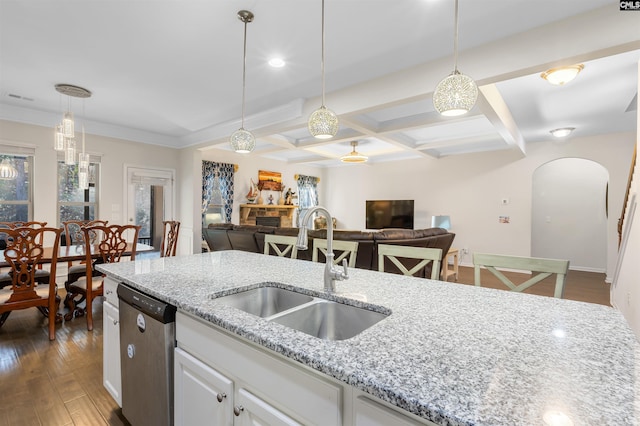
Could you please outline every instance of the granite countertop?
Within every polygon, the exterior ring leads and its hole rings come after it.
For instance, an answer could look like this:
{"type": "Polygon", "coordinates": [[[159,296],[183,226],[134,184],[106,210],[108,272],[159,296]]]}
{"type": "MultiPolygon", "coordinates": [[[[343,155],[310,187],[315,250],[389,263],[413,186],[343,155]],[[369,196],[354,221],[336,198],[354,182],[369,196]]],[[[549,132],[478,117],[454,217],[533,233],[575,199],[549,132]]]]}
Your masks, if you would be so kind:
{"type": "Polygon", "coordinates": [[[640,369],[640,346],[621,314],[612,307],[401,276],[351,268],[349,281],[337,282],[338,298],[348,298],[351,304],[365,303],[391,310],[391,315],[353,338],[341,341],[322,340],[224,305],[216,297],[271,283],[287,288],[298,287],[313,295],[322,294],[323,264],[238,251],[223,251],[178,257],[141,260],[97,266],[111,277],[272,350],[438,424],[447,425],[543,425],[552,418],[571,421],[573,425],[623,425],[640,424],[640,395],[637,391],[637,376],[640,369]]]}

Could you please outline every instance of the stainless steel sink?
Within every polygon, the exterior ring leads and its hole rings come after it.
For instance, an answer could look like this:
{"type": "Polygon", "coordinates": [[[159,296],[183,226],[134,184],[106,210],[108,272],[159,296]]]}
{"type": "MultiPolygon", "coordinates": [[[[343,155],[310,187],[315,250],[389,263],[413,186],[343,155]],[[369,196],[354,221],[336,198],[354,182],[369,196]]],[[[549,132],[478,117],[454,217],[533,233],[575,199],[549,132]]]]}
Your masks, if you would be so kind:
{"type": "Polygon", "coordinates": [[[281,324],[322,339],[331,340],[344,340],[355,336],[388,316],[378,312],[331,301],[319,300],[317,302],[306,305],[292,311],[273,318],[272,321],[281,324]]]}
{"type": "Polygon", "coordinates": [[[222,297],[218,300],[226,304],[246,312],[261,317],[269,317],[282,312],[312,301],[313,297],[282,288],[266,286],[222,297]]]}
{"type": "Polygon", "coordinates": [[[300,331],[321,339],[332,340],[344,340],[355,336],[390,315],[346,304],[307,295],[279,287],[265,286],[217,298],[219,302],[265,319],[300,331]]]}

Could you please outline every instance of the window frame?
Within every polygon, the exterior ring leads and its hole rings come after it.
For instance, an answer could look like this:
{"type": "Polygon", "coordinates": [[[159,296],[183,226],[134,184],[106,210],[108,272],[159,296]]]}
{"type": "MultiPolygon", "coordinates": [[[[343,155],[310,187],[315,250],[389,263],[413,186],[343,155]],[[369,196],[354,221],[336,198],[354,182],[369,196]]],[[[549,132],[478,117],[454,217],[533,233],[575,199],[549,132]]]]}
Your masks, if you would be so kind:
{"type": "MultiPolygon", "coordinates": [[[[27,221],[32,221],[34,216],[34,174],[35,152],[35,147],[32,146],[11,144],[4,142],[0,142],[0,155],[11,157],[25,157],[28,168],[28,175],[27,196],[27,200],[8,200],[0,199],[0,205],[27,205],[27,221]]],[[[21,220],[23,219],[14,218],[14,221],[21,220]]]]}

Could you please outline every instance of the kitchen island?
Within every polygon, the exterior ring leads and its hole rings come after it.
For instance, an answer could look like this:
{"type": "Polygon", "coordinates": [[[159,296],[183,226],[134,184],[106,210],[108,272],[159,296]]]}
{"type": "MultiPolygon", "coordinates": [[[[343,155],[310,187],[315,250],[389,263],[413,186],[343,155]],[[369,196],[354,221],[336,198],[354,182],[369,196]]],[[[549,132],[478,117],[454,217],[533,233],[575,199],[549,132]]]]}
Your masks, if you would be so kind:
{"type": "MultiPolygon", "coordinates": [[[[640,397],[637,392],[640,346],[621,314],[611,307],[355,269],[350,269],[351,279],[337,283],[339,294],[323,296],[323,264],[235,251],[222,251],[171,258],[149,259],[96,266],[111,278],[176,306],[178,312],[224,330],[246,342],[373,397],[421,419],[441,425],[533,425],[556,424],[591,425],[623,425],[640,424],[640,397]],[[388,317],[350,339],[338,341],[323,340],[230,307],[215,298],[269,284],[391,313],[388,317]]],[[[180,342],[179,328],[175,338],[180,342]]]]}

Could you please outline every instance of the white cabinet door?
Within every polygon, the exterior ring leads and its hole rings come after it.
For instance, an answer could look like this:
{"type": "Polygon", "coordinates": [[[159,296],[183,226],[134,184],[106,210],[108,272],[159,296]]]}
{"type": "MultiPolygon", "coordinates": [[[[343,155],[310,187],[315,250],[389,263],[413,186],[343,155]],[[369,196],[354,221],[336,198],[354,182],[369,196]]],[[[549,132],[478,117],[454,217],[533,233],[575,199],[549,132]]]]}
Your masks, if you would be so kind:
{"type": "Polygon", "coordinates": [[[175,351],[174,370],[175,381],[174,388],[174,422],[175,426],[212,425],[228,426],[233,424],[233,382],[213,369],[181,349],[176,347],[175,351]]]}
{"type": "Polygon", "coordinates": [[[121,380],[120,345],[119,314],[119,310],[109,302],[105,301],[103,305],[103,385],[115,400],[120,408],[122,407],[121,380]]]}
{"type": "Polygon", "coordinates": [[[302,425],[292,419],[274,407],[242,388],[238,392],[235,403],[234,412],[237,417],[234,425],[247,426],[283,426],[302,425]]]}
{"type": "Polygon", "coordinates": [[[423,424],[433,424],[427,421],[416,421],[390,408],[388,408],[364,396],[359,396],[354,399],[354,413],[356,426],[411,426],[423,424]]]}

